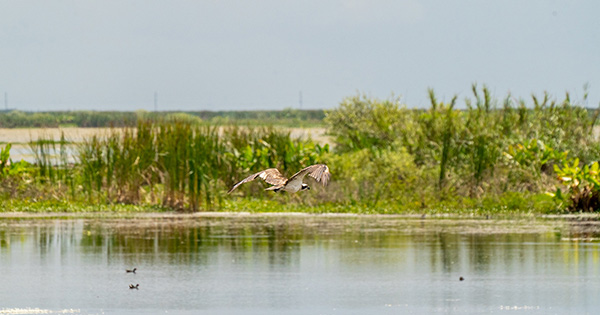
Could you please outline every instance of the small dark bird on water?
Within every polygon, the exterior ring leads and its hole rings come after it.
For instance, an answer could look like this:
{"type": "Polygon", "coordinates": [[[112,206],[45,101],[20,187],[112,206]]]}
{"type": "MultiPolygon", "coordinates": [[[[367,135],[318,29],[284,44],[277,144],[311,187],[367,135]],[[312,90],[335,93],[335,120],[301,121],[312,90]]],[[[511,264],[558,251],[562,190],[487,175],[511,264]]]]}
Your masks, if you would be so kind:
{"type": "Polygon", "coordinates": [[[264,190],[271,190],[276,192],[280,191],[284,191],[292,193],[295,193],[301,190],[311,190],[308,185],[303,183],[303,178],[307,175],[313,178],[318,182],[321,182],[324,186],[328,184],[331,174],[327,165],[323,164],[316,164],[307,167],[299,171],[288,179],[281,174],[277,169],[273,168],[267,169],[251,175],[235,184],[228,192],[228,194],[235,190],[240,185],[251,181],[259,177],[269,184],[274,185],[264,190]]]}
{"type": "Polygon", "coordinates": [[[132,270],[128,269],[126,269],[126,273],[134,273],[135,275],[137,268],[133,268],[132,270]]]}
{"type": "Polygon", "coordinates": [[[459,281],[464,281],[464,277],[460,276],[459,281]]]}
{"type": "Polygon", "coordinates": [[[139,289],[139,284],[136,284],[135,286],[132,284],[130,284],[129,287],[131,289],[139,289]]]}

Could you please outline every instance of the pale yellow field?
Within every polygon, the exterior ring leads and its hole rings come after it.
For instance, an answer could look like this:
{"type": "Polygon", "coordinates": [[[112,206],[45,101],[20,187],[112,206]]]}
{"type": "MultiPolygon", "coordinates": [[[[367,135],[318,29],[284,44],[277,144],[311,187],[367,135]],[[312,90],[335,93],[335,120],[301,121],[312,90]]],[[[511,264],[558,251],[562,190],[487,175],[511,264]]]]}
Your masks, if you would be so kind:
{"type": "Polygon", "coordinates": [[[74,127],[70,128],[18,128],[12,129],[0,128],[0,142],[19,143],[26,143],[30,141],[39,139],[40,137],[51,138],[59,140],[62,132],[64,132],[66,140],[74,142],[81,142],[86,138],[90,137],[96,134],[102,134],[107,132],[110,128],[81,128],[74,127]]]}

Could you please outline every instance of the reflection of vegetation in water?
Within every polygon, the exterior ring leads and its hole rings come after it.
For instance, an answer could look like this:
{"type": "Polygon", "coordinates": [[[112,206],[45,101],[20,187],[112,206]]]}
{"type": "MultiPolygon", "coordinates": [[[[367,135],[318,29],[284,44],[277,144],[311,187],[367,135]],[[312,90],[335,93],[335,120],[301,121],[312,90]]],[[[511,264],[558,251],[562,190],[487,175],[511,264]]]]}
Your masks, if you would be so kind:
{"type": "Polygon", "coordinates": [[[76,264],[80,259],[104,262],[121,266],[161,265],[165,264],[211,266],[224,264],[235,265],[238,270],[252,270],[259,265],[294,269],[315,263],[336,266],[331,272],[351,275],[358,268],[382,268],[375,272],[397,277],[406,272],[423,272],[418,276],[424,279],[437,275],[468,275],[475,277],[491,273],[496,274],[554,265],[600,264],[598,251],[581,241],[599,239],[600,230],[596,224],[576,224],[549,222],[518,222],[433,220],[397,220],[370,218],[289,218],[248,217],[244,218],[159,219],[111,220],[15,221],[0,225],[0,255],[9,258],[11,251],[30,250],[31,259],[42,261],[60,259],[66,264],[76,264]],[[69,257],[81,258],[64,260],[69,257]]]}
{"type": "Polygon", "coordinates": [[[89,251],[97,253],[107,252],[111,255],[125,255],[133,260],[139,259],[140,255],[152,260],[169,256],[173,263],[194,263],[205,262],[211,252],[220,251],[233,253],[236,260],[242,261],[251,260],[254,254],[268,253],[269,259],[281,263],[291,258],[287,253],[297,251],[299,239],[304,236],[296,230],[290,229],[289,225],[276,223],[259,226],[253,223],[239,223],[232,227],[225,224],[205,224],[201,222],[187,223],[177,222],[169,223],[157,222],[146,222],[137,227],[129,224],[121,227],[94,223],[85,224],[83,228],[83,236],[80,243],[84,251],[89,251]],[[153,255],[158,253],[162,255],[153,255]]]}

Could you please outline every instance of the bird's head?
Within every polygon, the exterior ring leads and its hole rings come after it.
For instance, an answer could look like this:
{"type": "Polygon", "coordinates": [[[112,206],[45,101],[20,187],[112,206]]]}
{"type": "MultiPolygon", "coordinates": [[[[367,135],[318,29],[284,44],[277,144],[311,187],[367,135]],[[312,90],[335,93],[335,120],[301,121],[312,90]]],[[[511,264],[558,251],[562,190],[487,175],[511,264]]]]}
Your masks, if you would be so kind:
{"type": "Polygon", "coordinates": [[[301,187],[301,190],[310,190],[310,188],[307,184],[303,183],[301,187]]]}

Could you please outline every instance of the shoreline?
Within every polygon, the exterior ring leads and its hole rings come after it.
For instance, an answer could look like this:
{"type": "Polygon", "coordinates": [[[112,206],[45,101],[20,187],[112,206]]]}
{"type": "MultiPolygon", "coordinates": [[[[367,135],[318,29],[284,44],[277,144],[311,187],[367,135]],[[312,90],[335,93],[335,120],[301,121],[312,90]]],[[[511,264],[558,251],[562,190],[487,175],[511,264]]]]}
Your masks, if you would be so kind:
{"type": "Polygon", "coordinates": [[[428,220],[437,220],[450,219],[465,220],[469,219],[476,220],[511,220],[528,219],[535,220],[539,219],[544,220],[585,221],[598,221],[600,225],[600,213],[553,214],[542,214],[522,213],[489,215],[477,214],[473,213],[469,214],[453,214],[449,213],[433,214],[371,214],[349,213],[317,213],[295,212],[273,212],[227,211],[223,212],[215,211],[188,213],[172,211],[174,212],[0,212],[0,219],[122,219],[126,218],[145,219],[167,219],[222,218],[281,217],[308,218],[318,217],[321,218],[362,218],[369,219],[378,218],[401,219],[428,220]]]}

